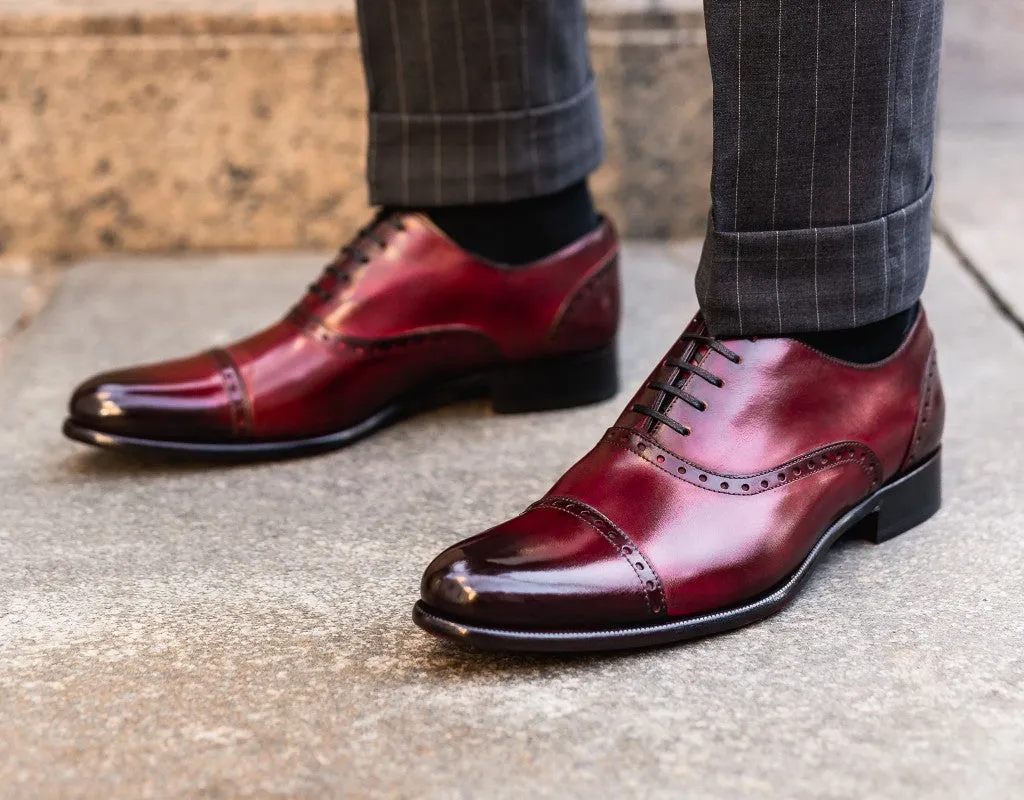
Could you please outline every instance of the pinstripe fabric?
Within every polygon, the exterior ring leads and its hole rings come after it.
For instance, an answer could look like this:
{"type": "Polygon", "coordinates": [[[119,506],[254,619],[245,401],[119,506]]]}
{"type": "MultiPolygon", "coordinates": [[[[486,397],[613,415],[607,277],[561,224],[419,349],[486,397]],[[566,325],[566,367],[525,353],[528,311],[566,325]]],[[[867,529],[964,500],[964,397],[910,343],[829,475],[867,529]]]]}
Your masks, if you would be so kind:
{"type": "Polygon", "coordinates": [[[506,201],[556,192],[587,177],[603,158],[603,132],[587,47],[582,0],[360,0],[357,4],[370,101],[371,142],[368,168],[371,202],[378,205],[427,206],[506,201]]]}
{"type": "MultiPolygon", "coordinates": [[[[923,289],[930,254],[931,166],[943,0],[704,0],[714,87],[714,164],[708,232],[697,280],[697,294],[712,331],[719,335],[767,335],[852,327],[876,321],[912,306],[923,289]]],[[[586,177],[601,161],[603,145],[599,113],[587,52],[583,0],[358,0],[371,112],[368,170],[372,202],[381,205],[423,206],[505,201],[555,192],[586,177]]]]}
{"type": "Polygon", "coordinates": [[[708,233],[697,279],[698,295],[711,328],[717,335],[764,335],[855,327],[876,321],[910,307],[921,296],[930,254],[932,148],[943,0],[704,0],[714,84],[715,157],[708,233]]]}

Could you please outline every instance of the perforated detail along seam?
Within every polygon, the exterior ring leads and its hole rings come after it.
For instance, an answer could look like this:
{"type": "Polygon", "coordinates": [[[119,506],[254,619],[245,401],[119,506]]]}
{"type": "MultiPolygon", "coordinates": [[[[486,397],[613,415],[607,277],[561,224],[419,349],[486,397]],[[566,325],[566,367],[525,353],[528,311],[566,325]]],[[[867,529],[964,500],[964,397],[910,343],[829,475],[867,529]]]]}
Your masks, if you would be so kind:
{"type": "Polygon", "coordinates": [[[605,434],[605,442],[626,449],[676,478],[708,491],[739,496],[761,494],[828,469],[848,464],[857,464],[869,479],[871,491],[881,485],[883,473],[878,457],[865,445],[855,442],[841,442],[818,449],[773,468],[749,475],[735,475],[718,473],[695,464],[667,450],[633,429],[613,427],[605,434]]]}
{"type": "Polygon", "coordinates": [[[609,542],[630,565],[636,574],[649,609],[653,615],[667,615],[667,599],[662,581],[650,561],[630,537],[609,519],[596,509],[574,498],[561,496],[543,499],[531,506],[529,510],[547,507],[561,511],[579,519],[598,533],[609,542]]]}
{"type": "Polygon", "coordinates": [[[232,428],[234,435],[243,435],[251,433],[253,428],[253,413],[251,403],[238,368],[230,354],[222,349],[211,350],[211,355],[218,367],[221,379],[229,400],[232,428]]]}

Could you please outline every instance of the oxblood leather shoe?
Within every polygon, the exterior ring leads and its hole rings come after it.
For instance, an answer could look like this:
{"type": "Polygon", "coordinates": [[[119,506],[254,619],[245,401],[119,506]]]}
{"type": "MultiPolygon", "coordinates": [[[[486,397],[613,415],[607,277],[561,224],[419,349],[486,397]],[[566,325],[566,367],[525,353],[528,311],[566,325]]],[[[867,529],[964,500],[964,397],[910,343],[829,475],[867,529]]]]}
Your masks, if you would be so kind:
{"type": "Polygon", "coordinates": [[[792,339],[720,340],[709,338],[699,315],[599,444],[521,516],[450,548],[428,567],[413,618],[427,631],[476,648],[539,651],[606,650],[664,644],[741,627],[782,609],[840,536],[852,535],[880,543],[925,521],[940,507],[940,451],[945,409],[932,336],[923,311],[897,354],[868,366],[840,362],[792,339]]]}
{"type": "Polygon", "coordinates": [[[189,358],[102,374],[87,381],[74,392],[64,433],[87,444],[254,458],[300,455],[344,446],[417,409],[489,393],[495,411],[506,413],[561,408],[604,400],[614,395],[618,386],[615,343],[620,313],[618,243],[609,222],[556,255],[522,269],[487,263],[461,249],[419,214],[381,216],[340,254],[285,320],[243,341],[189,358]]]}

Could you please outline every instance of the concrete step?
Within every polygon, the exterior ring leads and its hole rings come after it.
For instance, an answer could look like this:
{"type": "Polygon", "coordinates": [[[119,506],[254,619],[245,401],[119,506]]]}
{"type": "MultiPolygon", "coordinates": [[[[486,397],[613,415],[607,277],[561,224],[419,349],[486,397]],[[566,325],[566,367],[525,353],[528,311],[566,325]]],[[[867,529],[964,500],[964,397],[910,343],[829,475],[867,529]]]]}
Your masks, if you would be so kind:
{"type": "MultiPolygon", "coordinates": [[[[352,2],[319,0],[0,0],[0,256],[67,258],[98,252],[332,247],[367,215],[363,167],[366,133],[364,88],[352,2]]],[[[609,161],[593,182],[603,205],[631,236],[666,238],[697,234],[704,226],[710,165],[711,90],[700,6],[698,0],[591,0],[593,61],[600,80],[609,141],[609,161]]]]}

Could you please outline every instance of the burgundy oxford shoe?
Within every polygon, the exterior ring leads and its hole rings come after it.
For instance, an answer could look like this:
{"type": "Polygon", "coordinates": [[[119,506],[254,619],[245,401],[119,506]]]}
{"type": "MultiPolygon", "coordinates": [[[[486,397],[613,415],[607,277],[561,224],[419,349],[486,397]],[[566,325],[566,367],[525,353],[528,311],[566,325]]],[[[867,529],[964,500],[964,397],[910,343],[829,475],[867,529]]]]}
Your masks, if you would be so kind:
{"type": "Polygon", "coordinates": [[[496,412],[509,413],[561,408],[604,400],[614,395],[618,386],[615,340],[618,328],[620,299],[617,238],[609,223],[547,259],[525,267],[510,268],[486,262],[462,250],[420,214],[398,214],[380,217],[345,248],[285,320],[247,339],[185,359],[115,371],[91,378],[74,392],[64,430],[69,437],[93,445],[255,458],[300,455],[344,446],[415,410],[470,396],[489,395],[496,412]]]}
{"type": "Polygon", "coordinates": [[[427,568],[413,618],[427,631],[476,648],[536,651],[605,650],[663,644],[725,631],[757,621],[783,608],[837,539],[847,534],[880,543],[925,521],[940,507],[940,445],[945,411],[932,334],[922,311],[899,352],[871,366],[841,362],[792,339],[720,340],[710,337],[698,315],[604,438],[541,499],[518,517],[448,549],[427,568]]]}

